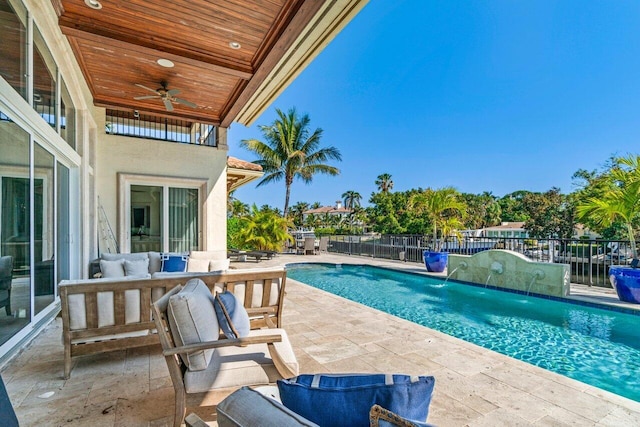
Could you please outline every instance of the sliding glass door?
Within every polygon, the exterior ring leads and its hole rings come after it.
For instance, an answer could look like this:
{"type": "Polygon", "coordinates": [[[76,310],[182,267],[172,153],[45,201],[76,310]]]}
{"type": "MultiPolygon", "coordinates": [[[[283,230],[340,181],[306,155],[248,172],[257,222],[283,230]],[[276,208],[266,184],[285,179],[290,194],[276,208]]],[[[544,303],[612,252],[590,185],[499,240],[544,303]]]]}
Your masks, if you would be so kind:
{"type": "MultiPolygon", "coordinates": [[[[201,189],[197,182],[190,185],[180,180],[161,179],[155,185],[149,185],[134,178],[127,178],[122,188],[125,192],[125,211],[122,216],[120,226],[126,232],[121,234],[124,241],[123,250],[133,252],[157,251],[162,252],[187,252],[191,250],[198,250],[200,246],[201,189]]],[[[145,176],[145,180],[151,183],[152,179],[145,176]]]]}

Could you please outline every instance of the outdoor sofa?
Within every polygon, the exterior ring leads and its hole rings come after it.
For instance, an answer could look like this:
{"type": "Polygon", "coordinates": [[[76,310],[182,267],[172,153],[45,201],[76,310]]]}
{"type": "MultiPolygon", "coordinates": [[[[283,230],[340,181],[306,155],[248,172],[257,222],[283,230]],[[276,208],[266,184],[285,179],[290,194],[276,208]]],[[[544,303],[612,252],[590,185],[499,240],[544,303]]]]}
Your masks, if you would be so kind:
{"type": "Polygon", "coordinates": [[[170,290],[194,277],[201,278],[212,292],[230,291],[239,297],[249,315],[252,329],[264,327],[281,327],[281,317],[287,271],[282,267],[277,268],[231,270],[224,272],[171,274],[164,277],[129,277],[63,281],[59,285],[63,328],[64,360],[64,377],[69,379],[74,359],[81,356],[154,344],[159,342],[151,314],[151,304],[170,290]]]}

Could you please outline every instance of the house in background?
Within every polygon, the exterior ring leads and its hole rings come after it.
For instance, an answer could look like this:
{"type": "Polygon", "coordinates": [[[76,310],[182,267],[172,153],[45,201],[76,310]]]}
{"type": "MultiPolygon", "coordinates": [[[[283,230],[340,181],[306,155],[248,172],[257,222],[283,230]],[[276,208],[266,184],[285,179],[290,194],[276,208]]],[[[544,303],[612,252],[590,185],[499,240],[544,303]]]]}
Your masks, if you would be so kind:
{"type": "Polygon", "coordinates": [[[342,201],[336,201],[334,206],[325,206],[313,209],[310,209],[303,212],[303,222],[307,223],[306,222],[308,218],[312,215],[316,217],[323,218],[335,218],[335,221],[339,223],[340,222],[347,219],[353,210],[342,206],[342,201]]]}
{"type": "Polygon", "coordinates": [[[234,121],[249,126],[363,7],[367,0],[223,0],[212,2],[208,0],[0,0],[0,257],[11,262],[10,304],[0,309],[0,364],[58,314],[57,284],[60,280],[88,277],[89,263],[103,252],[208,250],[226,258],[226,208],[227,192],[260,176],[261,171],[250,163],[228,157],[227,129],[234,121]]]}
{"type": "Polygon", "coordinates": [[[528,232],[524,228],[525,222],[503,222],[497,226],[485,227],[482,231],[482,235],[488,237],[511,238],[528,238],[528,232]]]}

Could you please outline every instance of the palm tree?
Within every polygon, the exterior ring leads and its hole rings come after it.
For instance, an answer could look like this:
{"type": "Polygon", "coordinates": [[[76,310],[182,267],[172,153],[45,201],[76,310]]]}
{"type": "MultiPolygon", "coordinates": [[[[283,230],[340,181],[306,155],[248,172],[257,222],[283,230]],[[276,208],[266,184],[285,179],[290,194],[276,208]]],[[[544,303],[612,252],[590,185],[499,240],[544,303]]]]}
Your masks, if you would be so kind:
{"type": "Polygon", "coordinates": [[[616,159],[616,163],[608,175],[608,189],[602,194],[597,197],[590,197],[583,203],[577,206],[577,212],[581,219],[589,218],[599,225],[606,227],[610,226],[617,221],[621,221],[625,226],[631,246],[633,259],[638,257],[633,226],[633,221],[640,216],[640,155],[631,155],[616,159]]]}
{"type": "Polygon", "coordinates": [[[249,206],[246,204],[237,199],[235,199],[231,201],[229,211],[229,216],[232,217],[241,217],[247,215],[249,212],[249,206]]]}
{"type": "Polygon", "coordinates": [[[283,214],[285,218],[288,214],[291,186],[295,178],[300,179],[307,184],[311,182],[314,175],[318,173],[335,176],[340,173],[339,169],[324,163],[330,160],[341,161],[341,155],[338,149],[333,147],[320,148],[320,140],[323,131],[319,128],[310,133],[308,115],[298,116],[295,108],[291,108],[286,114],[276,108],[278,118],[270,125],[264,125],[260,126],[265,142],[256,139],[242,140],[241,146],[257,154],[261,158],[255,162],[263,167],[265,175],[257,186],[261,186],[273,182],[284,180],[286,191],[283,214]]]}
{"type": "Polygon", "coordinates": [[[394,184],[391,178],[391,174],[385,173],[380,175],[379,175],[374,183],[378,186],[378,190],[384,193],[388,192],[392,189],[394,184]]]}
{"type": "Polygon", "coordinates": [[[465,210],[465,204],[459,200],[459,194],[453,187],[447,187],[435,190],[428,188],[422,192],[412,195],[408,204],[410,209],[413,209],[417,215],[425,214],[430,222],[432,228],[435,250],[438,251],[441,246],[438,240],[438,229],[443,239],[452,234],[456,234],[461,239],[460,233],[457,231],[464,226],[460,218],[465,210]]]}
{"type": "Polygon", "coordinates": [[[357,207],[361,206],[361,201],[362,197],[357,191],[349,190],[343,193],[341,197],[343,198],[344,204],[345,209],[353,209],[357,207]]]}
{"type": "Polygon", "coordinates": [[[305,202],[298,202],[290,208],[289,215],[290,213],[291,218],[296,226],[302,226],[304,217],[303,213],[309,209],[309,204],[305,202]]]}
{"type": "Polygon", "coordinates": [[[261,209],[260,211],[254,203],[251,209],[250,213],[240,219],[240,228],[238,232],[237,239],[241,247],[260,250],[265,250],[280,251],[286,241],[295,242],[294,238],[287,232],[288,228],[292,226],[291,222],[285,218],[280,216],[276,211],[269,209],[261,209]]]}

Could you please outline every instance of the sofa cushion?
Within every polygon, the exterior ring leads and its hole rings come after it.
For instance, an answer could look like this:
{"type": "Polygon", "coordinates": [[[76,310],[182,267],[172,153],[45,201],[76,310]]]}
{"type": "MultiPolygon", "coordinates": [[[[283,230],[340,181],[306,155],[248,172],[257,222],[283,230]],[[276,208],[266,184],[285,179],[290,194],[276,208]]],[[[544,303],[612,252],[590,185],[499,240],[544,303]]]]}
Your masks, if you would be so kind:
{"type": "Polygon", "coordinates": [[[101,253],[101,259],[109,261],[120,260],[128,260],[133,261],[137,260],[148,259],[148,252],[141,252],[137,253],[101,253]]]}
{"type": "Polygon", "coordinates": [[[124,264],[125,276],[143,276],[148,275],[149,268],[149,258],[137,260],[131,260],[125,259],[124,264]]]}
{"type": "Polygon", "coordinates": [[[188,255],[184,254],[162,253],[160,256],[162,264],[160,272],[187,272],[187,267],[188,255]]]}
{"type": "Polygon", "coordinates": [[[189,257],[187,265],[187,272],[208,272],[209,270],[209,260],[205,259],[198,259],[189,257]]]}
{"type": "MultiPolygon", "coordinates": [[[[197,393],[220,388],[237,387],[249,384],[267,384],[272,383],[281,378],[276,369],[270,356],[267,344],[253,344],[242,347],[234,346],[217,348],[214,353],[208,366],[205,370],[197,371],[188,370],[184,376],[184,382],[187,393],[197,393]]],[[[247,337],[274,335],[281,335],[282,341],[274,343],[274,347],[286,365],[294,372],[298,372],[299,366],[287,335],[283,329],[262,329],[258,330],[251,330],[247,337]]]]}
{"type": "MultiPolygon", "coordinates": [[[[67,299],[69,307],[69,324],[70,330],[87,329],[85,298],[85,294],[80,293],[78,294],[69,294],[67,299]]],[[[115,322],[113,306],[113,292],[100,292],[97,297],[98,313],[98,326],[104,326],[113,325],[115,322]]],[[[139,290],[127,290],[125,293],[125,319],[126,323],[131,323],[139,319],[140,313],[139,290]]],[[[106,278],[92,279],[91,283],[99,284],[104,283],[114,283],[118,284],[124,281],[135,280],[150,278],[148,274],[142,277],[130,276],[119,278],[106,278]]],[[[65,280],[63,283],[67,285],[86,283],[86,280],[65,280]]]]}
{"type": "MultiPolygon", "coordinates": [[[[188,281],[180,292],[170,297],[167,312],[167,317],[170,325],[172,336],[177,346],[193,344],[209,341],[217,341],[219,334],[219,328],[213,304],[213,297],[207,286],[200,279],[193,279],[188,281]]],[[[191,371],[197,371],[206,369],[215,350],[211,349],[180,356],[191,371]]]]}
{"type": "Polygon", "coordinates": [[[149,253],[148,251],[149,263],[149,273],[153,275],[153,274],[161,271],[162,264],[161,259],[160,252],[150,251],[149,253]]]}
{"type": "Polygon", "coordinates": [[[211,271],[225,271],[229,269],[230,265],[230,261],[229,257],[224,259],[213,259],[209,260],[208,270],[211,271]]]}
{"type": "Polygon", "coordinates": [[[125,276],[124,263],[124,259],[110,260],[106,260],[102,259],[104,260],[100,260],[100,267],[102,274],[102,278],[119,278],[125,276]]]}
{"type": "Polygon", "coordinates": [[[216,406],[217,418],[218,427],[251,427],[260,425],[265,426],[291,427],[310,426],[318,426],[285,407],[279,402],[259,392],[248,387],[243,387],[230,395],[216,406]]]}

